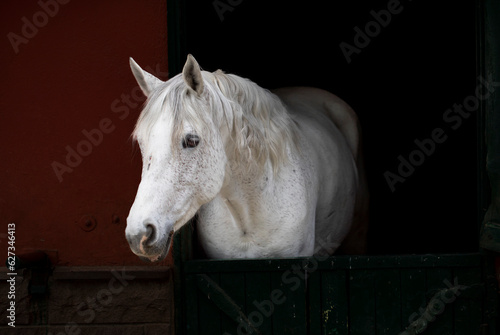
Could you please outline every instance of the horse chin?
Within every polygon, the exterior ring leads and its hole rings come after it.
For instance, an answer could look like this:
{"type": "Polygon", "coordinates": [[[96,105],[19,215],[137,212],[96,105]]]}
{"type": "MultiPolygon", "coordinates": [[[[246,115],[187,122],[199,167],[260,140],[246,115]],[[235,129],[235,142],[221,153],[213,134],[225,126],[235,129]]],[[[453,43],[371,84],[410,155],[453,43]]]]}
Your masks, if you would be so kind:
{"type": "Polygon", "coordinates": [[[153,263],[162,261],[165,257],[166,257],[167,253],[162,253],[157,255],[151,256],[139,256],[139,258],[143,261],[147,263],[153,263]]]}
{"type": "Polygon", "coordinates": [[[138,255],[141,260],[145,262],[152,263],[159,262],[165,259],[169,252],[173,241],[172,236],[173,238],[174,231],[172,230],[169,234],[167,240],[165,244],[162,243],[160,247],[155,248],[155,252],[147,254],[144,254],[138,255]]]}

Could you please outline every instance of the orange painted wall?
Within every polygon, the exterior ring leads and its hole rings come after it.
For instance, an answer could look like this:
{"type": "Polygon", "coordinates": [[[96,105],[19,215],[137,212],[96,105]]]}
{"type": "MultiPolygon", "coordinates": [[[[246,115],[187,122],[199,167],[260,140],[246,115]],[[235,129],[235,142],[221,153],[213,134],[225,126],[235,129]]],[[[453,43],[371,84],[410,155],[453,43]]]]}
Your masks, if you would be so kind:
{"type": "MultiPolygon", "coordinates": [[[[0,260],[7,258],[7,223],[16,223],[16,253],[20,254],[36,250],[45,250],[56,265],[144,265],[131,251],[124,237],[127,216],[140,179],[141,157],[129,138],[144,99],[129,69],[128,57],[132,56],[143,68],[148,68],[163,79],[167,79],[167,17],[165,0],[76,1],[57,0],[25,1],[5,0],[0,3],[0,141],[1,145],[0,174],[0,260]],[[94,228],[92,218],[85,227],[86,216],[94,217],[96,224],[94,228]]],[[[159,265],[170,264],[169,259],[159,265]]]]}

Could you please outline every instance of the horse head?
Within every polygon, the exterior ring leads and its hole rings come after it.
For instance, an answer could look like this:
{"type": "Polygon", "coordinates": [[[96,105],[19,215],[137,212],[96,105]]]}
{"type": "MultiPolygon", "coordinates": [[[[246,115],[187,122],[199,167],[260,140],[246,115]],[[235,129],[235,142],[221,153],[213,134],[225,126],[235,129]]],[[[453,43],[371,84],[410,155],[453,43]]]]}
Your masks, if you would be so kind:
{"type": "Polygon", "coordinates": [[[171,244],[173,234],[192,218],[202,205],[212,200],[220,190],[224,182],[227,159],[221,131],[212,118],[212,109],[217,108],[213,103],[212,92],[213,88],[207,86],[204,77],[211,74],[201,70],[195,59],[189,55],[181,74],[164,82],[142,69],[130,58],[130,63],[132,71],[140,87],[148,99],[135,128],[133,136],[139,145],[143,159],[142,175],[135,199],[127,219],[126,236],[132,251],[141,258],[152,261],[159,261],[167,255],[171,244]]]}

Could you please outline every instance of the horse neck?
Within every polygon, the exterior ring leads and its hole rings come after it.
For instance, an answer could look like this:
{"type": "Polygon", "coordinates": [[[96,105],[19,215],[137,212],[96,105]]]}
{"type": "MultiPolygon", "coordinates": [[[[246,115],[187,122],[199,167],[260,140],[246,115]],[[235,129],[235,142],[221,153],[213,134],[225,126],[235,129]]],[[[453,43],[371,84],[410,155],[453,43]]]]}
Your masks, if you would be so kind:
{"type": "Polygon", "coordinates": [[[268,195],[273,192],[267,192],[272,185],[273,180],[273,172],[270,164],[266,164],[265,170],[251,169],[246,169],[234,165],[222,188],[219,195],[224,202],[222,210],[229,210],[230,214],[243,231],[253,229],[256,221],[260,221],[259,214],[263,213],[262,208],[269,203],[268,195]]]}
{"type": "Polygon", "coordinates": [[[255,164],[261,166],[270,162],[275,173],[278,167],[287,161],[288,149],[297,150],[297,129],[285,106],[276,95],[243,78],[218,72],[213,75],[221,94],[229,101],[235,104],[230,107],[225,105],[226,116],[232,125],[232,129],[221,129],[224,137],[230,141],[225,141],[227,156],[235,154],[233,158],[237,160],[244,159],[251,165],[255,164]]]}
{"type": "Polygon", "coordinates": [[[258,195],[267,184],[272,177],[273,171],[270,162],[266,162],[263,167],[244,161],[242,162],[230,161],[227,166],[226,171],[226,179],[220,192],[223,197],[230,199],[241,199],[255,195],[258,195]]]}

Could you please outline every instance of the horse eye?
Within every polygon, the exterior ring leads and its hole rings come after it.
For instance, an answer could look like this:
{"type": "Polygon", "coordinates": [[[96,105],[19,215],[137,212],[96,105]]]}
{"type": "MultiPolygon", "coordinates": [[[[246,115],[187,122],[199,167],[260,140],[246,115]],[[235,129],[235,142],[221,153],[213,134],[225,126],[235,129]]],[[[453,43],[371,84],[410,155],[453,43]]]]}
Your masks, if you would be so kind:
{"type": "Polygon", "coordinates": [[[199,144],[200,140],[200,139],[197,135],[189,134],[183,138],[182,143],[183,148],[194,148],[199,144]]]}

